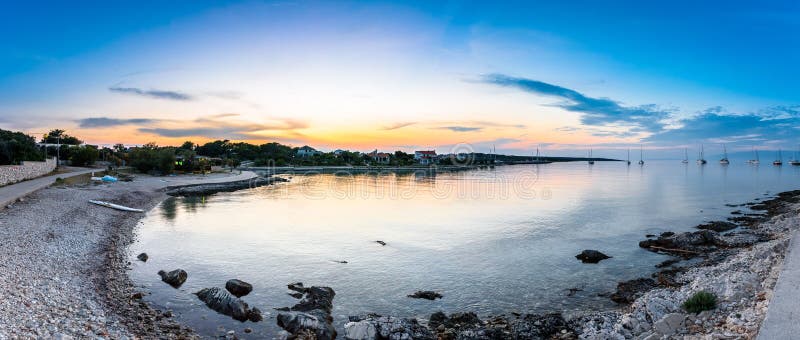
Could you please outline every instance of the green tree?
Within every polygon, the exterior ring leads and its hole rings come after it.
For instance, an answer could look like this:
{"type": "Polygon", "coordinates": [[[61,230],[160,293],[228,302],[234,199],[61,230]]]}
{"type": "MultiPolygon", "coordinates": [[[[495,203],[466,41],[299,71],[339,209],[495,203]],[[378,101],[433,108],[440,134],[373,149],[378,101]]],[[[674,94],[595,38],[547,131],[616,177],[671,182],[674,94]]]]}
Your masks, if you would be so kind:
{"type": "Polygon", "coordinates": [[[70,157],[71,165],[76,166],[92,166],[99,156],[99,152],[96,146],[88,146],[78,147],[73,150],[70,157]]]}
{"type": "Polygon", "coordinates": [[[40,161],[44,160],[44,156],[36,145],[34,138],[23,133],[4,130],[0,130],[0,165],[18,164],[23,161],[40,161]]]}
{"type": "Polygon", "coordinates": [[[83,141],[75,137],[68,135],[65,130],[59,129],[54,129],[49,132],[43,136],[42,141],[43,143],[54,144],[61,143],[59,144],[74,145],[78,145],[83,144],[83,141]]]}

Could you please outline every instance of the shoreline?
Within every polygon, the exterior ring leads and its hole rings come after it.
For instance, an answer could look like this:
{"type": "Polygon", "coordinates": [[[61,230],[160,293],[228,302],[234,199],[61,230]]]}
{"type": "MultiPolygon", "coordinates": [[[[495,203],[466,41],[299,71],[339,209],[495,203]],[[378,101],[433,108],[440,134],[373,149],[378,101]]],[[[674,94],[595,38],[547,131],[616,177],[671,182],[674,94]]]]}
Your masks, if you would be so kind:
{"type": "Polygon", "coordinates": [[[168,197],[165,187],[204,184],[219,187],[225,183],[255,177],[253,173],[238,174],[214,174],[207,176],[154,177],[145,175],[137,175],[132,182],[100,183],[85,183],[66,185],[55,184],[22,197],[10,208],[0,211],[0,241],[6,245],[0,248],[0,273],[0,293],[5,298],[0,300],[0,337],[73,339],[78,338],[168,338],[191,339],[200,337],[191,329],[172,319],[172,313],[146,303],[142,299],[144,292],[132,282],[127,273],[130,266],[128,248],[135,240],[136,226],[145,214],[125,212],[89,204],[91,199],[107,201],[148,211],[168,197]]]}
{"type": "MultiPolygon", "coordinates": [[[[672,280],[681,285],[676,288],[650,287],[630,304],[613,311],[599,312],[579,312],[499,316],[480,319],[470,312],[436,315],[428,320],[375,315],[351,316],[349,321],[336,319],[336,323],[369,327],[398,325],[433,336],[485,336],[527,329],[525,335],[567,338],[655,338],[672,336],[658,331],[689,335],[709,335],[754,337],[763,321],[792,233],[800,219],[794,208],[800,196],[800,191],[779,193],[776,199],[747,203],[765,209],[768,215],[753,217],[733,232],[733,237],[744,231],[760,231],[772,234],[770,239],[709,251],[706,260],[674,273],[672,280]],[[680,306],[688,291],[725,285],[724,306],[700,317],[682,313],[680,306]],[[740,293],[750,288],[726,280],[727,275],[760,289],[748,298],[740,293]],[[755,265],[762,268],[754,279],[738,274],[752,271],[755,265]],[[668,318],[676,322],[677,327],[664,328],[668,318]],[[741,297],[738,301],[729,300],[731,296],[741,297]],[[706,280],[709,276],[719,281],[706,280]]],[[[116,211],[101,207],[84,206],[86,198],[102,199],[148,211],[168,197],[169,192],[181,187],[206,193],[206,189],[229,191],[246,188],[236,176],[192,178],[198,182],[169,185],[159,177],[137,176],[133,183],[75,185],[63,188],[53,186],[32,194],[0,215],[0,239],[5,238],[15,219],[25,220],[38,213],[38,230],[25,230],[35,241],[49,243],[67,237],[72,238],[65,244],[90,243],[82,254],[87,262],[63,263],[63,270],[77,275],[65,281],[57,273],[35,279],[60,283],[78,284],[85,294],[66,287],[66,291],[78,296],[78,308],[77,327],[66,327],[42,325],[15,322],[13,310],[31,305],[24,294],[12,294],[6,306],[0,305],[0,334],[24,337],[86,336],[200,338],[192,329],[172,319],[170,310],[165,311],[141,301],[142,290],[130,280],[128,246],[135,241],[136,226],[144,215],[116,211]],[[65,209],[53,212],[35,202],[50,200],[65,209]],[[88,309],[88,313],[81,314],[81,309],[88,309]]],[[[13,255],[9,262],[0,266],[7,273],[27,269],[15,267],[13,255]]],[[[47,311],[43,318],[58,318],[60,312],[47,311]]],[[[0,278],[0,292],[7,284],[8,278],[0,278]]],[[[66,318],[76,312],[68,306],[66,318]]],[[[32,285],[34,291],[43,284],[32,285]]],[[[65,246],[56,242],[56,249],[65,246]]]]}

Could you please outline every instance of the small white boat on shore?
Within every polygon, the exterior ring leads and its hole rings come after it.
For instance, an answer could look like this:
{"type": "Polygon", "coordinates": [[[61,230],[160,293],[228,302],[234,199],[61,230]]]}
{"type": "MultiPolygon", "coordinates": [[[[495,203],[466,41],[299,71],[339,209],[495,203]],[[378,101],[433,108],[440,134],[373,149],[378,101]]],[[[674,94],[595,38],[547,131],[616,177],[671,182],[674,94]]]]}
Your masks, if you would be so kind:
{"type": "Polygon", "coordinates": [[[90,203],[110,208],[122,211],[135,212],[144,212],[144,210],[140,209],[132,208],[108,202],[96,200],[89,200],[90,203]]]}

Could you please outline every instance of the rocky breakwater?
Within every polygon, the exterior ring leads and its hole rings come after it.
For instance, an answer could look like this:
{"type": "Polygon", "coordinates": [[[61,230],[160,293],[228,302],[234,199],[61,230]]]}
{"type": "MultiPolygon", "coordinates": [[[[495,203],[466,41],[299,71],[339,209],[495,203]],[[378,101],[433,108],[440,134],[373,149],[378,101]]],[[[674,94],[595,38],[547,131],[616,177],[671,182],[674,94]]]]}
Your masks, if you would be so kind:
{"type": "Polygon", "coordinates": [[[300,299],[298,303],[291,307],[277,308],[283,312],[278,314],[277,319],[278,325],[288,333],[283,335],[289,338],[310,339],[328,340],[336,338],[337,333],[332,324],[333,320],[331,313],[335,291],[329,287],[317,287],[319,286],[306,287],[301,283],[293,283],[288,285],[288,289],[294,292],[289,294],[294,297],[300,299]]]}
{"type": "Polygon", "coordinates": [[[174,196],[202,196],[209,195],[221,192],[230,192],[240,190],[253,188],[283,182],[288,182],[288,180],[280,177],[269,176],[271,177],[257,177],[249,179],[236,181],[215,183],[208,183],[187,185],[168,187],[165,189],[167,195],[174,196]]]}

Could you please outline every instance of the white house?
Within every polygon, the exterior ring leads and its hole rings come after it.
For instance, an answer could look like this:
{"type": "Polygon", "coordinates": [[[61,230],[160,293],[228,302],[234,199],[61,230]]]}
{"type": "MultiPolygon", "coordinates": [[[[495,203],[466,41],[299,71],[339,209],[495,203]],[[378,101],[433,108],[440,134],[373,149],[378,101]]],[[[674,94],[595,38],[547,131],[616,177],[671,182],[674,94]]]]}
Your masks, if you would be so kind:
{"type": "Polygon", "coordinates": [[[308,146],[305,146],[298,148],[297,153],[298,156],[303,157],[309,157],[318,154],[322,153],[321,152],[314,149],[314,148],[308,146]]]}
{"type": "Polygon", "coordinates": [[[391,155],[387,153],[379,152],[376,150],[371,153],[367,155],[375,162],[381,164],[389,164],[391,155]]]}
{"type": "Polygon", "coordinates": [[[414,155],[414,159],[418,162],[423,165],[427,165],[434,164],[436,160],[437,156],[435,151],[433,150],[425,150],[421,151],[415,151],[414,155]]]}

